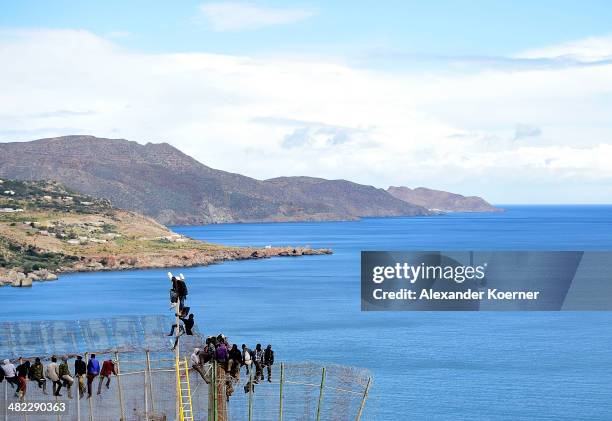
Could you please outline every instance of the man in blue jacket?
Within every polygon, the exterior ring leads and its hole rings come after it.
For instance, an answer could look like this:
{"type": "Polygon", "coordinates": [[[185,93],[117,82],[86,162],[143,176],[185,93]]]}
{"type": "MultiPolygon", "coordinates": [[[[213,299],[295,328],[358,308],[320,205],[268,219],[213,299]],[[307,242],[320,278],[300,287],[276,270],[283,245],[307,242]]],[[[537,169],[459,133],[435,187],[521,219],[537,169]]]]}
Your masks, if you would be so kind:
{"type": "Polygon", "coordinates": [[[95,357],[95,354],[91,354],[90,358],[87,364],[87,380],[88,398],[92,398],[92,384],[95,379],[100,373],[100,366],[98,361],[95,357]]]}

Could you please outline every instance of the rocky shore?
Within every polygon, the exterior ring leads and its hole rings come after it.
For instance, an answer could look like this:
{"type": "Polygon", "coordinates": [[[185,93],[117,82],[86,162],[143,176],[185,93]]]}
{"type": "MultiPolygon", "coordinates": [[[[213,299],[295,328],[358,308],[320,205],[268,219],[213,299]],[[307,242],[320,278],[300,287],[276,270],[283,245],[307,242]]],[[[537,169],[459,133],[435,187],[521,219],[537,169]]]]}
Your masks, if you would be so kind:
{"type": "Polygon", "coordinates": [[[43,269],[25,273],[15,269],[0,271],[0,286],[31,287],[34,282],[55,281],[61,273],[103,271],[110,271],[161,268],[204,266],[227,261],[270,258],[275,257],[294,257],[312,255],[324,255],[333,254],[331,249],[314,249],[306,247],[268,247],[262,248],[240,247],[219,248],[214,250],[180,249],[170,253],[166,250],[159,253],[145,253],[129,257],[123,256],[100,255],[83,258],[69,266],[63,266],[54,271],[43,269]]]}
{"type": "Polygon", "coordinates": [[[0,271],[0,286],[9,285],[16,287],[27,287],[32,286],[32,283],[38,281],[53,281],[58,279],[58,275],[47,270],[43,269],[34,271],[27,274],[17,270],[10,270],[3,273],[0,271]]]}

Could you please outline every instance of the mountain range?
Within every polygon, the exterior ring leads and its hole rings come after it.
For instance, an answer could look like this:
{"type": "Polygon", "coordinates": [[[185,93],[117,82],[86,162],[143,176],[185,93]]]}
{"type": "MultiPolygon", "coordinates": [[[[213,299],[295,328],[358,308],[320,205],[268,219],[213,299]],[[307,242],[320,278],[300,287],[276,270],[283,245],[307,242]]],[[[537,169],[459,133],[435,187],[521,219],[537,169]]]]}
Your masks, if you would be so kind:
{"type": "MultiPolygon", "coordinates": [[[[110,200],[114,206],[148,215],[163,224],[169,225],[235,222],[349,220],[365,217],[413,216],[434,214],[433,208],[420,194],[418,204],[395,192],[342,180],[329,180],[311,177],[283,177],[266,180],[260,180],[208,167],[166,143],[148,143],[144,145],[128,140],[99,138],[91,136],[74,135],[23,142],[0,143],[0,177],[24,180],[53,180],[81,193],[110,200]]],[[[487,210],[479,206],[477,210],[487,210]]]]}

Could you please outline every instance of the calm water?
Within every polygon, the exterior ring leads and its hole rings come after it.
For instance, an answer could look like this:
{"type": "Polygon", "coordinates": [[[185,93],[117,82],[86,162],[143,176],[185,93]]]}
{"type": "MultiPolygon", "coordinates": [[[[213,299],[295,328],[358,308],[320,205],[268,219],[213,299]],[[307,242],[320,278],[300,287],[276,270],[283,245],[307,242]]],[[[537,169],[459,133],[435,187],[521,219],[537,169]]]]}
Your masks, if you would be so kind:
{"type": "MultiPolygon", "coordinates": [[[[612,420],[612,313],[361,313],[359,297],[359,251],[366,250],[439,249],[612,250],[612,206],[566,207],[510,207],[504,214],[461,214],[422,218],[368,219],[356,222],[219,225],[196,227],[174,227],[177,231],[201,240],[238,245],[307,245],[334,248],[335,255],[237,262],[183,270],[190,284],[189,303],[197,316],[199,329],[205,333],[224,332],[236,341],[273,343],[279,361],[319,360],[366,367],[374,372],[375,382],[368,408],[369,419],[396,420],[460,420],[477,419],[514,420],[612,420]]],[[[66,319],[161,313],[167,309],[168,283],[164,269],[115,273],[79,274],[63,276],[60,282],[39,284],[30,289],[0,288],[0,319],[66,319]]]]}

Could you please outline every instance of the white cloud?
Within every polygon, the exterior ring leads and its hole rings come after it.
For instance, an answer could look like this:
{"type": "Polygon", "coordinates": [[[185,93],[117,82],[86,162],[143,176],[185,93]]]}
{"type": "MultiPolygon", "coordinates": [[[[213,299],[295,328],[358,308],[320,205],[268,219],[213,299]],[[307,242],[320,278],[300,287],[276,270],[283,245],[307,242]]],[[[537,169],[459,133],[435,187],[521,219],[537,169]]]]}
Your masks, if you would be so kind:
{"type": "Polygon", "coordinates": [[[233,2],[213,2],[200,5],[200,11],[206,23],[215,31],[238,31],[259,29],[270,26],[293,23],[310,17],[314,15],[314,11],[305,9],[265,7],[249,3],[233,2]]]}
{"type": "Polygon", "coordinates": [[[85,31],[6,31],[0,34],[0,128],[0,141],[11,141],[78,133],[148,142],[166,141],[210,166],[261,178],[289,175],[306,175],[347,179],[383,187],[390,185],[422,185],[480,195],[499,203],[530,201],[611,201],[612,170],[609,159],[612,153],[612,63],[581,67],[514,70],[491,69],[470,74],[375,72],[323,60],[286,58],[258,58],[211,54],[143,54],[126,51],[107,40],[85,31]],[[529,122],[529,142],[514,142],[519,122],[529,122]],[[538,127],[546,128],[535,137],[538,127]]]}
{"type": "Polygon", "coordinates": [[[593,62],[603,60],[612,59],[612,35],[608,36],[596,37],[591,37],[542,48],[528,50],[516,55],[519,58],[526,58],[530,59],[537,58],[569,58],[586,62],[593,62]]]}

